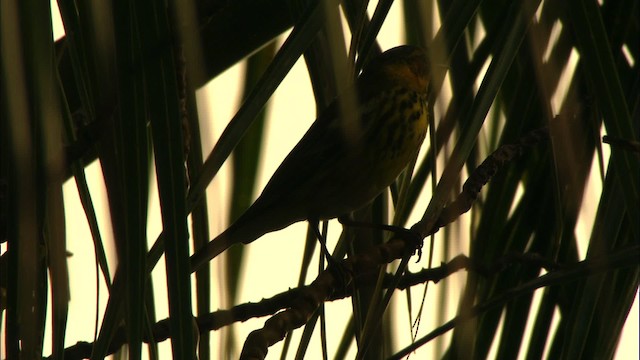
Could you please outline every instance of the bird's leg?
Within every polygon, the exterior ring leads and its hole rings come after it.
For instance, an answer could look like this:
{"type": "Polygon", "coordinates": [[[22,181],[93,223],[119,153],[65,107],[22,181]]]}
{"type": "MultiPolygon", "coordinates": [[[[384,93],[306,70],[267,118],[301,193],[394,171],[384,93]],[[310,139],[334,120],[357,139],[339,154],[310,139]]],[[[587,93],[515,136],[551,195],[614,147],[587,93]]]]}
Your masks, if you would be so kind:
{"type": "Polygon", "coordinates": [[[336,262],[333,258],[326,245],[326,240],[325,236],[322,235],[319,228],[319,220],[315,219],[309,219],[309,222],[321,246],[321,248],[325,256],[325,257],[329,263],[334,262],[336,262]]]}
{"type": "Polygon", "coordinates": [[[360,227],[381,230],[391,232],[405,240],[417,251],[419,259],[421,257],[423,240],[422,236],[414,230],[395,225],[381,224],[375,224],[367,222],[357,221],[354,220],[348,215],[338,217],[338,221],[344,226],[351,227],[360,227]]]}
{"type": "Polygon", "coordinates": [[[340,283],[342,287],[346,289],[346,287],[349,283],[352,277],[352,273],[348,269],[344,267],[340,261],[333,257],[333,256],[329,251],[326,245],[326,237],[320,232],[319,227],[319,221],[315,219],[309,219],[309,222],[317,238],[320,243],[321,247],[327,261],[327,269],[333,274],[335,279],[340,283]]]}

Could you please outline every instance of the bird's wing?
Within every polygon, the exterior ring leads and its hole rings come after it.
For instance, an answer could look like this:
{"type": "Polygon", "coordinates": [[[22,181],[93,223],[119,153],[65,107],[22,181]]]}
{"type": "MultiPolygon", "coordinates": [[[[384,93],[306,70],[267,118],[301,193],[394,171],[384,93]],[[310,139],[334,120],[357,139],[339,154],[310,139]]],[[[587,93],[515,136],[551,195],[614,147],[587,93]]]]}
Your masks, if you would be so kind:
{"type": "Polygon", "coordinates": [[[263,191],[262,198],[271,194],[280,196],[273,199],[260,199],[266,203],[273,201],[282,201],[281,197],[307,193],[313,191],[313,187],[323,180],[323,169],[336,162],[348,152],[351,146],[361,140],[363,132],[358,129],[361,123],[358,113],[359,109],[351,111],[352,115],[343,114],[339,101],[335,99],[330,105],[317,119],[299,142],[286,157],[275,172],[263,191]]]}

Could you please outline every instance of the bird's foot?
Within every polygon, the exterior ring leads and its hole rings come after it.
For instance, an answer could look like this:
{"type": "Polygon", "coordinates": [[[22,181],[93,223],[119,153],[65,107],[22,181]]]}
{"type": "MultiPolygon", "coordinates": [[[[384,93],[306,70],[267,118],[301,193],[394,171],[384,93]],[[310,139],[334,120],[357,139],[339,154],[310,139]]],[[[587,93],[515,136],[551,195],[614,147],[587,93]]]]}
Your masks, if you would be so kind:
{"type": "Polygon", "coordinates": [[[407,242],[407,249],[411,249],[411,254],[418,254],[418,261],[420,261],[422,255],[423,237],[418,231],[412,228],[410,229],[395,225],[379,224],[372,224],[372,223],[356,221],[347,216],[338,217],[340,223],[345,226],[371,228],[390,232],[407,242]]]}

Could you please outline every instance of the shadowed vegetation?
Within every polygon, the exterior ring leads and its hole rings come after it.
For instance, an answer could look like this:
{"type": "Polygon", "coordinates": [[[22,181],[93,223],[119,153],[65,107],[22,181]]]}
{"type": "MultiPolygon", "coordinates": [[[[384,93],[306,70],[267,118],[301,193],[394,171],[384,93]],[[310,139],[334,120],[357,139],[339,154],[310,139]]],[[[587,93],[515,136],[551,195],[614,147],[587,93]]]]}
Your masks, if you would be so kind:
{"type": "MultiPolygon", "coordinates": [[[[610,359],[616,354],[622,329],[638,290],[640,246],[640,95],[639,1],[503,1],[308,1],[58,1],[66,36],[54,42],[50,9],[33,0],[5,0],[0,5],[1,72],[0,169],[0,287],[3,357],[9,359],[61,359],[102,358],[114,352],[138,360],[146,347],[150,358],[194,359],[264,357],[270,346],[283,340],[287,357],[310,358],[402,358],[415,350],[436,358],[610,359]],[[285,255],[302,260],[298,288],[275,288],[246,304],[239,301],[243,272],[255,264],[247,262],[246,247],[234,247],[225,253],[224,267],[205,267],[191,276],[189,256],[217,234],[210,213],[236,218],[254,201],[257,169],[266,151],[262,144],[267,101],[302,55],[311,79],[318,114],[353,81],[366,61],[384,50],[378,41],[390,7],[399,8],[406,43],[428,49],[431,65],[428,134],[419,157],[382,196],[352,215],[351,221],[395,227],[345,226],[327,271],[318,269],[315,235],[273,242],[274,253],[284,254],[287,242],[307,242],[305,253],[285,255]],[[246,60],[243,101],[211,149],[203,149],[205,122],[195,91],[233,65],[246,60]],[[108,304],[70,303],[71,284],[94,269],[69,272],[72,258],[91,258],[108,304]],[[100,309],[95,328],[84,329],[84,341],[69,345],[64,339],[74,326],[69,320],[70,305],[82,309],[100,309]],[[111,229],[97,218],[96,185],[88,182],[85,169],[97,160],[105,186],[111,229]],[[233,164],[229,204],[207,197],[205,191],[228,158],[233,164]],[[68,253],[70,226],[88,223],[93,251],[68,253]],[[352,309],[336,324],[325,315],[325,303],[348,298],[352,309]],[[69,213],[62,184],[72,182],[85,212],[82,218],[69,213]],[[162,232],[158,237],[147,230],[153,200],[159,201],[162,232]],[[234,323],[266,316],[248,337],[239,339],[234,323]],[[162,284],[148,276],[160,260],[165,264],[162,284]],[[157,308],[167,306],[170,318],[156,319],[157,308]],[[158,342],[171,341],[171,351],[159,351],[158,342]],[[302,337],[285,337],[303,326],[302,337]],[[421,314],[422,292],[428,295],[421,314]],[[166,283],[166,297],[157,292],[166,283]],[[225,308],[214,312],[214,301],[225,308]]],[[[341,224],[330,222],[329,233],[342,231],[341,224]]],[[[213,105],[233,99],[210,99],[213,105]]]]}

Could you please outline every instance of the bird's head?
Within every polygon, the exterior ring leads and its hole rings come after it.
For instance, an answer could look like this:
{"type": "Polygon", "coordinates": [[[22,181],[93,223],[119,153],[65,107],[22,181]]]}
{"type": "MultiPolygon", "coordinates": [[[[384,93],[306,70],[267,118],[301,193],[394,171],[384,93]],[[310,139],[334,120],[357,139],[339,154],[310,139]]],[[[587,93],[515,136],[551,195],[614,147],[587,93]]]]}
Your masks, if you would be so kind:
{"type": "Polygon", "coordinates": [[[371,60],[365,67],[361,75],[361,79],[366,82],[375,82],[382,81],[394,85],[401,84],[417,92],[426,92],[430,77],[430,64],[425,49],[419,47],[408,45],[403,45],[388,50],[371,60]]]}

